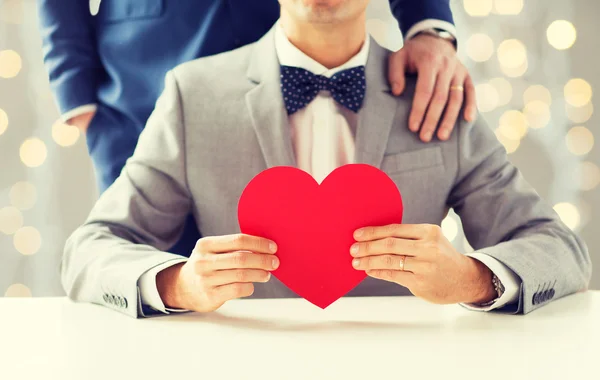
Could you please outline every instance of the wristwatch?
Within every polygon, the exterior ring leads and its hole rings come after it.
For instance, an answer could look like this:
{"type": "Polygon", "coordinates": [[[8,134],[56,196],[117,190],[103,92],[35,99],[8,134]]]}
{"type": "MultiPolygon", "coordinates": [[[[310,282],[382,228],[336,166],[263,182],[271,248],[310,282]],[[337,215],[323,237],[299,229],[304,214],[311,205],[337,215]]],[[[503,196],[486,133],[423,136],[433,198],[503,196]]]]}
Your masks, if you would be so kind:
{"type": "Polygon", "coordinates": [[[504,293],[505,289],[504,285],[502,283],[498,277],[494,274],[493,273],[492,279],[492,283],[497,294],[497,297],[490,301],[483,303],[477,305],[481,307],[486,307],[491,305],[495,303],[497,300],[501,298],[504,293]]]}
{"type": "Polygon", "coordinates": [[[453,44],[456,50],[457,48],[457,41],[455,37],[449,32],[443,29],[437,28],[429,28],[415,34],[413,38],[421,34],[425,34],[437,37],[445,40],[453,44]]]}

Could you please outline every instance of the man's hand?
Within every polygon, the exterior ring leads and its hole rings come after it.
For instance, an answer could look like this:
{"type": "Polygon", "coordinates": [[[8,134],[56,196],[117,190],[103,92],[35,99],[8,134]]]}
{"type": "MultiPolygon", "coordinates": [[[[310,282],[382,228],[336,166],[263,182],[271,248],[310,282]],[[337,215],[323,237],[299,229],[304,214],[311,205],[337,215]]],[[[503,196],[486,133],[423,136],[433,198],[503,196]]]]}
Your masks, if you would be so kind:
{"type": "Polygon", "coordinates": [[[278,248],[275,243],[263,238],[241,234],[204,238],[199,240],[190,258],[186,263],[173,266],[158,273],[156,281],[158,291],[166,307],[185,309],[200,312],[208,312],[216,310],[227,301],[252,295],[254,290],[253,282],[267,282],[270,278],[270,272],[276,269],[279,265],[279,260],[274,254],[278,248]]]}
{"type": "Polygon", "coordinates": [[[448,139],[455,125],[464,101],[466,101],[464,116],[465,120],[474,121],[477,109],[474,86],[467,70],[458,58],[454,46],[448,41],[429,35],[419,35],[406,42],[402,49],[390,56],[389,77],[393,93],[397,96],[403,92],[405,87],[405,77],[407,73],[418,73],[417,85],[411,113],[409,120],[409,127],[411,131],[416,132],[420,131],[420,139],[425,142],[430,141],[439,123],[438,136],[442,141],[448,139]],[[442,112],[444,117],[441,123],[442,112]]]}
{"type": "Polygon", "coordinates": [[[367,227],[355,231],[354,237],[357,242],[351,248],[351,255],[355,258],[352,265],[359,270],[363,270],[371,277],[397,283],[408,288],[414,295],[435,303],[445,304],[452,303],[480,303],[495,299],[496,293],[492,284],[492,273],[485,265],[476,260],[457,252],[443,234],[440,227],[435,225],[389,225],[382,227],[367,227]],[[404,271],[400,270],[404,259],[404,271]]]}
{"type": "Polygon", "coordinates": [[[95,112],[88,112],[83,114],[75,116],[69,119],[66,124],[76,127],[84,134],[85,134],[89,126],[89,125],[95,114],[95,112]]]}

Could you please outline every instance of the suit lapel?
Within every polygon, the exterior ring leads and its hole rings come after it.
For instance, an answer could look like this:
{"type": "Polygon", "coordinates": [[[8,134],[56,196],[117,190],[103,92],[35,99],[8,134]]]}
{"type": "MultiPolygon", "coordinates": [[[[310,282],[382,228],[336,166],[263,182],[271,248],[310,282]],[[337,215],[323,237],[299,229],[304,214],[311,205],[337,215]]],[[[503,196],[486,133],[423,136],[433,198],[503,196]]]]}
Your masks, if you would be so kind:
{"type": "Polygon", "coordinates": [[[359,115],[359,121],[356,136],[356,143],[355,162],[368,164],[379,168],[387,146],[387,142],[398,106],[397,99],[392,95],[387,76],[389,52],[371,39],[369,56],[366,68],[366,94],[365,101],[359,115]]]}
{"type": "Polygon", "coordinates": [[[276,166],[296,166],[291,139],[290,129],[280,87],[280,67],[275,48],[273,29],[254,45],[251,55],[247,74],[248,78],[257,85],[246,94],[246,101],[255,131],[268,168],[276,166]]]}
{"type": "MultiPolygon", "coordinates": [[[[280,87],[280,69],[274,42],[274,31],[273,29],[254,45],[248,69],[247,77],[257,85],[246,94],[246,101],[254,128],[267,165],[267,167],[282,166],[296,166],[287,114],[284,105],[280,87]]],[[[366,99],[360,112],[356,138],[355,162],[380,167],[386,148],[388,138],[396,113],[398,105],[397,99],[392,96],[387,76],[387,65],[389,52],[371,39],[369,56],[366,68],[366,99]]]]}

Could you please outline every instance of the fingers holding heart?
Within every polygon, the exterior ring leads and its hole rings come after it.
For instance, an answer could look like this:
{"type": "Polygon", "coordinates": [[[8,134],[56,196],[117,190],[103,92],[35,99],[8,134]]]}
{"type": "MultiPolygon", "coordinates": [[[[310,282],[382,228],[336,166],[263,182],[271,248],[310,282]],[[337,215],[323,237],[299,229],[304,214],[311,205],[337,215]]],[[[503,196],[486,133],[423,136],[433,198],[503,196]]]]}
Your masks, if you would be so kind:
{"type": "Polygon", "coordinates": [[[374,270],[367,270],[366,273],[369,276],[374,278],[396,283],[405,287],[411,290],[415,285],[415,277],[414,273],[397,270],[378,269],[374,270]]]}
{"type": "MultiPolygon", "coordinates": [[[[389,247],[390,243],[382,241],[389,239],[385,239],[370,243],[360,243],[364,245],[372,244],[362,249],[363,255],[360,254],[361,248],[354,255],[358,254],[360,256],[354,258],[352,262],[353,267],[358,270],[364,270],[367,275],[374,278],[396,283],[411,289],[415,284],[415,277],[414,272],[418,272],[423,265],[415,256],[411,256],[396,254],[383,254],[377,251],[378,247],[382,245],[389,247]]],[[[402,243],[393,243],[400,245],[402,243]]],[[[389,251],[392,249],[385,249],[389,251]]]]}
{"type": "Polygon", "coordinates": [[[428,233],[428,226],[411,224],[392,224],[384,226],[375,226],[360,228],[354,232],[354,236],[355,240],[361,242],[372,241],[382,239],[389,237],[394,237],[406,239],[412,239],[417,240],[426,238],[428,233]]]}
{"type": "Polygon", "coordinates": [[[198,259],[198,271],[206,273],[208,272],[232,269],[259,269],[267,271],[271,271],[277,269],[280,263],[279,258],[271,254],[261,254],[248,251],[235,251],[235,252],[212,254],[207,254],[201,255],[198,259]]]}
{"type": "Polygon", "coordinates": [[[218,286],[235,283],[267,283],[272,275],[268,271],[257,269],[230,269],[228,270],[221,270],[213,272],[209,275],[205,275],[208,284],[212,286],[218,286]]]}
{"type": "Polygon", "coordinates": [[[353,257],[352,266],[357,270],[363,270],[368,276],[387,281],[394,282],[409,288],[417,286],[417,278],[421,278],[423,274],[429,272],[430,262],[435,253],[432,237],[435,231],[435,227],[426,225],[406,225],[394,224],[380,227],[368,227],[357,230],[354,235],[357,242],[352,245],[350,252],[353,257]]]}
{"type": "Polygon", "coordinates": [[[230,284],[222,285],[215,288],[214,293],[214,298],[218,303],[222,304],[230,300],[251,296],[254,292],[254,285],[251,283],[232,283],[230,284]]]}
{"type": "Polygon", "coordinates": [[[251,251],[255,253],[269,254],[273,254],[277,252],[277,246],[275,242],[264,238],[243,234],[232,234],[234,235],[214,236],[198,240],[195,249],[200,252],[223,253],[228,253],[234,251],[251,251]]]}
{"type": "Polygon", "coordinates": [[[377,255],[352,259],[352,264],[355,269],[367,271],[374,270],[389,270],[411,272],[415,271],[418,266],[421,264],[413,257],[401,255],[387,255],[377,255]]]}
{"type": "Polygon", "coordinates": [[[418,256],[422,255],[423,250],[419,246],[419,241],[415,240],[409,240],[392,237],[386,237],[381,239],[363,242],[358,242],[352,245],[350,252],[353,257],[358,258],[376,255],[385,255],[390,254],[395,255],[418,256]]]}

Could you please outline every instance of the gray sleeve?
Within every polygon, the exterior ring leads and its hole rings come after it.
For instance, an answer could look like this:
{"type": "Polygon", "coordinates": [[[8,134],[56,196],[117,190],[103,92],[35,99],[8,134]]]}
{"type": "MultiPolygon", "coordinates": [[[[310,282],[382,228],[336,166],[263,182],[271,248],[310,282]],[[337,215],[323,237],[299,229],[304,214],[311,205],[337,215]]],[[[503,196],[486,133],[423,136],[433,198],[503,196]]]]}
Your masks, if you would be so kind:
{"type": "Polygon", "coordinates": [[[137,283],[141,275],[149,269],[171,260],[181,259],[181,256],[164,252],[176,243],[181,234],[192,203],[186,180],[185,141],[180,94],[174,74],[170,72],[166,77],[165,89],[160,97],[135,150],[134,154],[127,162],[119,178],[99,199],[84,225],[76,230],[67,241],[61,267],[62,284],[68,295],[73,300],[100,304],[113,308],[134,317],[144,316],[137,283]]]}
{"type": "Polygon", "coordinates": [[[527,313],[554,299],[587,289],[591,275],[591,261],[585,243],[562,222],[551,206],[545,203],[536,192],[523,178],[519,171],[508,161],[505,150],[489,127],[480,118],[474,123],[460,122],[457,129],[458,172],[448,202],[461,218],[466,237],[477,252],[489,255],[507,266],[519,276],[522,282],[518,304],[497,310],[502,312],[527,313]]]}

